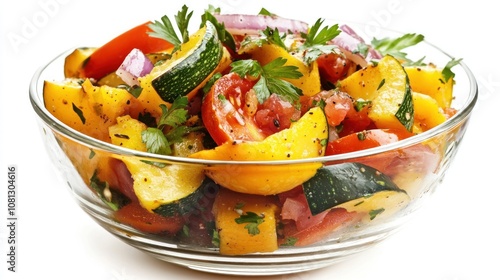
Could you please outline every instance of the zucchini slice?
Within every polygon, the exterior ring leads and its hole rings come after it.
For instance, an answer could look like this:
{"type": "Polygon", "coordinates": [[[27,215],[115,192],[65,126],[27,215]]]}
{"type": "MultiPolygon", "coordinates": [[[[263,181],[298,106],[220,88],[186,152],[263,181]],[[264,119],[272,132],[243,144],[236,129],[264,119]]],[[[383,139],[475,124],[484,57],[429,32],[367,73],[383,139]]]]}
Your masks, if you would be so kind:
{"type": "Polygon", "coordinates": [[[223,47],[218,37],[215,26],[211,22],[207,21],[205,26],[201,28],[190,37],[189,41],[181,45],[181,49],[172,54],[171,58],[163,63],[153,68],[150,74],[146,75],[151,80],[151,84],[162,100],[171,103],[178,97],[187,95],[207,80],[218,65],[223,56],[223,47]]]}
{"type": "Polygon", "coordinates": [[[303,184],[303,190],[312,214],[315,215],[332,208],[337,207],[344,208],[349,211],[355,211],[359,213],[366,213],[371,221],[380,214],[394,213],[406,205],[411,199],[404,190],[399,188],[388,176],[369,166],[359,163],[349,163],[331,165],[318,169],[317,174],[309,180],[303,184]]]}
{"type": "MultiPolygon", "coordinates": [[[[187,207],[178,204],[196,200],[199,195],[195,193],[203,183],[205,179],[204,171],[202,167],[189,165],[172,164],[161,167],[157,166],[145,161],[141,158],[123,156],[118,158],[124,162],[130,172],[133,179],[133,189],[139,201],[141,206],[150,212],[154,212],[159,207],[163,206],[163,210],[157,210],[166,216],[175,214],[176,209],[182,209],[187,207]],[[164,205],[173,204],[170,206],[164,205]]],[[[145,124],[127,115],[127,116],[117,118],[117,124],[110,127],[109,132],[111,143],[123,147],[133,149],[139,151],[146,151],[147,149],[141,138],[141,133],[147,128],[145,124]]]]}
{"type": "Polygon", "coordinates": [[[376,65],[370,65],[354,73],[340,82],[341,86],[341,90],[346,92],[355,99],[361,99],[373,101],[368,113],[369,118],[374,121],[378,128],[405,128],[409,131],[412,131],[414,116],[414,107],[412,97],[412,93],[408,76],[400,62],[395,58],[389,55],[385,55],[376,65]]]}

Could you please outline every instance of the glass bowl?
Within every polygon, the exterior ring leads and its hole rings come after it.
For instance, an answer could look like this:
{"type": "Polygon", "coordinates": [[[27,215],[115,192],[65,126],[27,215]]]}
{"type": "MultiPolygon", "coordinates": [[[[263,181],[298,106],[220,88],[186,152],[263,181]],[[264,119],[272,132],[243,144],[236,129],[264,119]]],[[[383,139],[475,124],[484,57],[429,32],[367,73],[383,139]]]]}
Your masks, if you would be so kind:
{"type": "MultiPolygon", "coordinates": [[[[33,76],[29,90],[30,101],[38,118],[42,137],[49,155],[80,207],[102,227],[125,243],[164,261],[201,271],[232,275],[274,275],[294,273],[321,268],[343,260],[352,255],[363,251],[385,239],[398,230],[427,199],[441,182],[456,154],[467,127],[468,122],[478,95],[477,85],[473,74],[463,62],[453,68],[456,81],[452,106],[458,112],[439,126],[412,137],[390,144],[365,150],[330,156],[297,160],[265,162],[211,161],[198,159],[156,155],[127,149],[94,139],[69,127],[53,116],[44,106],[43,87],[45,80],[58,81],[63,79],[62,70],[68,51],[61,54],[40,68],[33,76]],[[301,172],[315,166],[334,166],[348,162],[361,163],[378,168],[386,164],[387,158],[393,158],[392,164],[398,166],[388,175],[400,188],[405,190],[408,198],[404,203],[396,202],[390,211],[373,219],[364,218],[344,225],[330,234],[323,241],[305,246],[281,246],[273,252],[236,255],[220,254],[219,249],[206,239],[206,232],[190,231],[191,238],[158,234],[146,233],[118,221],[113,208],[101,198],[112,193],[108,185],[94,178],[96,170],[100,171],[114,161],[139,160],[160,163],[181,168],[200,168],[218,170],[231,177],[250,172],[256,177],[301,172]]],[[[423,57],[439,65],[445,65],[452,57],[433,45],[425,42],[408,50],[410,56],[423,57]]],[[[208,203],[197,208],[191,216],[185,216],[185,220],[199,221],[199,217],[207,213],[207,208],[221,187],[213,182],[205,187],[200,198],[208,203]]],[[[113,184],[120,184],[119,180],[113,184]]]]}

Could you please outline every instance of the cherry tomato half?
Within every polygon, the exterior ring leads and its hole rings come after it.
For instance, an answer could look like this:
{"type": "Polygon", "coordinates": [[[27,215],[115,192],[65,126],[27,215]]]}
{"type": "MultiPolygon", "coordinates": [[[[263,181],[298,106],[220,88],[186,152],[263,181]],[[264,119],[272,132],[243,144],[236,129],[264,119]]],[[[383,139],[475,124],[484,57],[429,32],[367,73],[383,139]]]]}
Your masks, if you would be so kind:
{"type": "Polygon", "coordinates": [[[202,104],[202,118],[206,128],[216,143],[220,145],[225,142],[239,140],[256,141],[260,141],[268,136],[284,129],[289,128],[292,122],[298,120],[301,115],[300,109],[293,105],[288,101],[281,99],[277,94],[272,94],[260,105],[253,87],[257,81],[244,78],[235,73],[230,73],[220,78],[206,95],[202,104]]]}
{"type": "Polygon", "coordinates": [[[215,142],[220,145],[228,141],[241,140],[261,140],[265,137],[260,131],[255,122],[253,116],[257,110],[256,97],[247,94],[256,82],[244,79],[234,72],[221,77],[217,82],[215,82],[211,89],[204,98],[201,109],[203,122],[206,128],[215,142]]]}

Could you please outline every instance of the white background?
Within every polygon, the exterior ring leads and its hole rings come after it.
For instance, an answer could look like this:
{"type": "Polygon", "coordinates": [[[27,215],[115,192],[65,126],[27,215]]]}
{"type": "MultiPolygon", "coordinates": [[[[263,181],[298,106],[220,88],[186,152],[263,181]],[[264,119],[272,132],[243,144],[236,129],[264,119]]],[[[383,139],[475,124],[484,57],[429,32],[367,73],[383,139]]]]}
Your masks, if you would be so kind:
{"type": "MultiPolygon", "coordinates": [[[[36,1],[0,1],[0,66],[0,140],[0,216],[3,221],[0,226],[0,279],[92,279],[101,280],[164,279],[229,279],[233,278],[196,272],[156,260],[123,243],[99,227],[79,208],[57,176],[57,170],[53,169],[43,148],[35,117],[28,99],[28,84],[34,71],[62,51],[78,46],[97,46],[123,31],[147,20],[156,20],[165,14],[173,16],[185,2],[190,8],[200,11],[208,6],[208,2],[184,1],[74,1],[40,0],[36,1]],[[18,244],[16,273],[7,272],[7,208],[6,203],[7,169],[8,165],[16,165],[18,170],[17,239],[18,244]]],[[[424,34],[428,40],[458,58],[462,58],[475,74],[479,84],[479,99],[468,130],[456,158],[442,184],[433,197],[401,231],[379,245],[340,264],[307,273],[286,276],[266,277],[261,279],[424,279],[431,280],[500,279],[500,246],[499,213],[500,184],[498,178],[499,141],[498,112],[500,81],[498,66],[498,42],[496,38],[500,21],[492,1],[439,1],[433,0],[413,1],[393,0],[359,1],[258,1],[226,0],[212,3],[228,14],[237,10],[255,14],[263,7],[282,16],[303,19],[312,22],[319,17],[370,23],[408,33],[413,32],[424,34]]]]}

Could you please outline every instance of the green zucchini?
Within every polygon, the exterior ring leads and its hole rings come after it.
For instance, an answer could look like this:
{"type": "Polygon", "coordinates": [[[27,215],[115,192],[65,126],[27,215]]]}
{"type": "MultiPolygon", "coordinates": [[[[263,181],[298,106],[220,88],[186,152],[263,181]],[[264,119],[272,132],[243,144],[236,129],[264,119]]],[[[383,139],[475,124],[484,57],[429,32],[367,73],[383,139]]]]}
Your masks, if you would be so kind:
{"type": "Polygon", "coordinates": [[[171,103],[178,97],[187,95],[203,83],[218,66],[223,54],[223,47],[218,37],[216,28],[211,22],[207,21],[205,26],[191,36],[189,41],[181,45],[180,49],[172,55],[172,58],[159,65],[154,67],[151,73],[152,77],[151,84],[162,100],[171,103]]]}
{"type": "Polygon", "coordinates": [[[398,187],[388,176],[369,166],[359,163],[354,163],[350,162],[322,167],[317,171],[316,175],[309,180],[303,183],[303,190],[312,214],[315,215],[332,208],[337,207],[344,208],[349,211],[353,211],[366,213],[371,220],[383,212],[390,213],[402,208],[408,203],[410,199],[406,192],[398,187]]]}
{"type": "Polygon", "coordinates": [[[203,207],[203,205],[199,203],[206,195],[215,196],[216,191],[218,190],[218,186],[212,180],[207,177],[195,191],[188,195],[184,197],[170,202],[166,204],[163,204],[152,211],[155,213],[163,216],[167,216],[184,215],[190,213],[196,210],[203,212],[205,211],[209,211],[209,209],[199,209],[203,207]]]}

